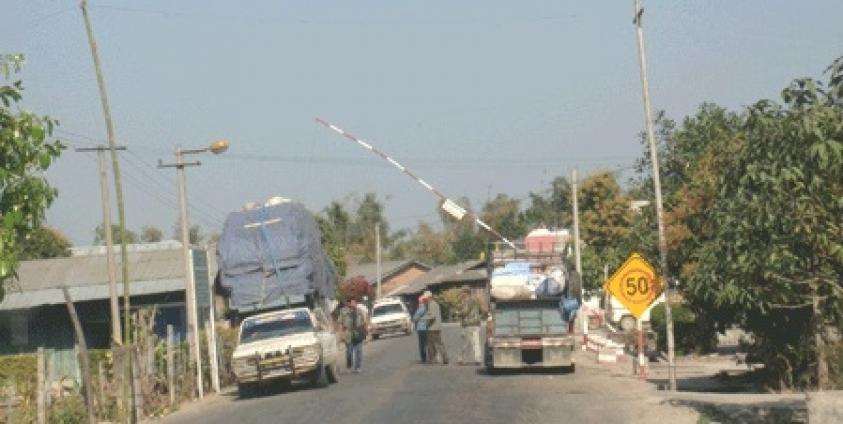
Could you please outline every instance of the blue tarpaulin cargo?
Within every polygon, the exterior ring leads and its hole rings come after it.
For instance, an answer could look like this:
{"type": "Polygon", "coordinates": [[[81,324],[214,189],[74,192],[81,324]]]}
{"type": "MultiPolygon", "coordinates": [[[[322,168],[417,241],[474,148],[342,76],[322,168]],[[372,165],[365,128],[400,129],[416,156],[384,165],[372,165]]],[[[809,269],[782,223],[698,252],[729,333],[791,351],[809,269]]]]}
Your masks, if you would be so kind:
{"type": "Polygon", "coordinates": [[[301,203],[287,202],[230,213],[226,219],[217,250],[221,283],[223,287],[230,291],[230,308],[242,312],[274,308],[291,303],[300,303],[305,296],[312,295],[325,299],[333,299],[336,286],[336,272],[321,243],[321,234],[313,216],[301,203]]]}

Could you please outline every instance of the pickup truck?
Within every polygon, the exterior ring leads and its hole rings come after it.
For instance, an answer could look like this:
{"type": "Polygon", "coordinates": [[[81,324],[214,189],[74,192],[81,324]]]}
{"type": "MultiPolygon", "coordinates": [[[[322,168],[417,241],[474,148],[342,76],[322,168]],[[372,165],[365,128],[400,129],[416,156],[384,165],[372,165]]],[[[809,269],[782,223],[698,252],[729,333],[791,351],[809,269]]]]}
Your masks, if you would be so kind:
{"type": "Polygon", "coordinates": [[[337,338],[321,309],[310,309],[306,307],[300,307],[263,313],[245,318],[240,325],[238,344],[233,354],[233,368],[241,398],[248,396],[261,386],[274,382],[290,384],[295,380],[305,379],[318,388],[338,381],[338,347],[337,338]]]}
{"type": "Polygon", "coordinates": [[[579,296],[581,281],[574,271],[567,271],[561,252],[565,250],[560,247],[544,252],[529,251],[523,243],[512,248],[500,243],[492,243],[487,253],[488,276],[487,289],[490,302],[490,314],[487,322],[485,358],[485,365],[490,374],[500,369],[518,369],[535,368],[558,369],[573,373],[575,366],[573,355],[576,345],[573,330],[573,318],[580,301],[579,296]],[[511,281],[518,279],[520,274],[506,274],[506,264],[517,264],[523,271],[528,284],[526,288],[494,286],[496,277],[503,275],[511,281]],[[555,289],[551,292],[541,293],[541,289],[529,285],[531,281],[541,281],[543,285],[551,275],[555,289]],[[502,294],[517,293],[509,297],[502,294]]]}
{"type": "Polygon", "coordinates": [[[372,316],[370,320],[369,332],[374,340],[384,335],[393,334],[403,334],[408,335],[412,333],[413,326],[411,317],[407,309],[400,299],[394,298],[386,298],[374,303],[372,311],[372,316]]]}

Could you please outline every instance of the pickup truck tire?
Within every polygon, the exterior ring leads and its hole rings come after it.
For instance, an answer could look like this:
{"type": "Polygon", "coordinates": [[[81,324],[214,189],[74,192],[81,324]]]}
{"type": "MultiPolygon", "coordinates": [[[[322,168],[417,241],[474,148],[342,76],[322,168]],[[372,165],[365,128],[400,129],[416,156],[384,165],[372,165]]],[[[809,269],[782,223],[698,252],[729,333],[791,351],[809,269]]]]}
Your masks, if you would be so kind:
{"type": "Polygon", "coordinates": [[[317,388],[323,388],[329,386],[328,367],[320,363],[316,370],[312,372],[312,374],[310,377],[310,381],[313,386],[317,388]]]}
{"type": "Polygon", "coordinates": [[[336,363],[332,363],[327,369],[327,378],[329,383],[338,383],[339,379],[339,368],[336,363]]]}

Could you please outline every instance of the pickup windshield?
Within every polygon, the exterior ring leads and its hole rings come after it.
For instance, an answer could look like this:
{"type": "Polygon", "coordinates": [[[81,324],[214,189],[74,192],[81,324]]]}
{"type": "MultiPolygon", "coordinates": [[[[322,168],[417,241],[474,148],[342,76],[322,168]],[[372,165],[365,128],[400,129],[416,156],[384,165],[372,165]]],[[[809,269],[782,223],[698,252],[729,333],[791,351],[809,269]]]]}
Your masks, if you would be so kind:
{"type": "Polygon", "coordinates": [[[498,304],[494,313],[494,336],[527,336],[558,335],[568,333],[568,323],[563,319],[562,310],[552,303],[532,304],[526,303],[498,304]]]}
{"type": "Polygon", "coordinates": [[[314,330],[309,314],[305,312],[294,312],[296,313],[281,314],[262,318],[248,319],[243,322],[240,338],[240,343],[248,343],[270,338],[281,337],[297,333],[312,331],[314,330]]]}
{"type": "Polygon", "coordinates": [[[400,304],[386,304],[388,305],[383,305],[375,307],[373,311],[373,315],[374,317],[395,313],[399,313],[404,311],[400,304]]]}

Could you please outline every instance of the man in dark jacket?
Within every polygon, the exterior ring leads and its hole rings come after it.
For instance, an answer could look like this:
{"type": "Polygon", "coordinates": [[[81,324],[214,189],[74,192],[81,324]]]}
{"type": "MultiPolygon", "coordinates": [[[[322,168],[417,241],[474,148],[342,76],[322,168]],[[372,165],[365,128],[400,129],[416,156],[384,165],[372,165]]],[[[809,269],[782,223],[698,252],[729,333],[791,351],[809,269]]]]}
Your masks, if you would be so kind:
{"type": "Polygon", "coordinates": [[[352,298],[347,301],[346,307],[341,312],[340,319],[340,323],[344,331],[344,341],[346,345],[346,360],[347,368],[352,370],[355,374],[359,372],[362,364],[363,347],[363,343],[367,336],[367,327],[366,316],[359,310],[356,299],[352,298]]]}

